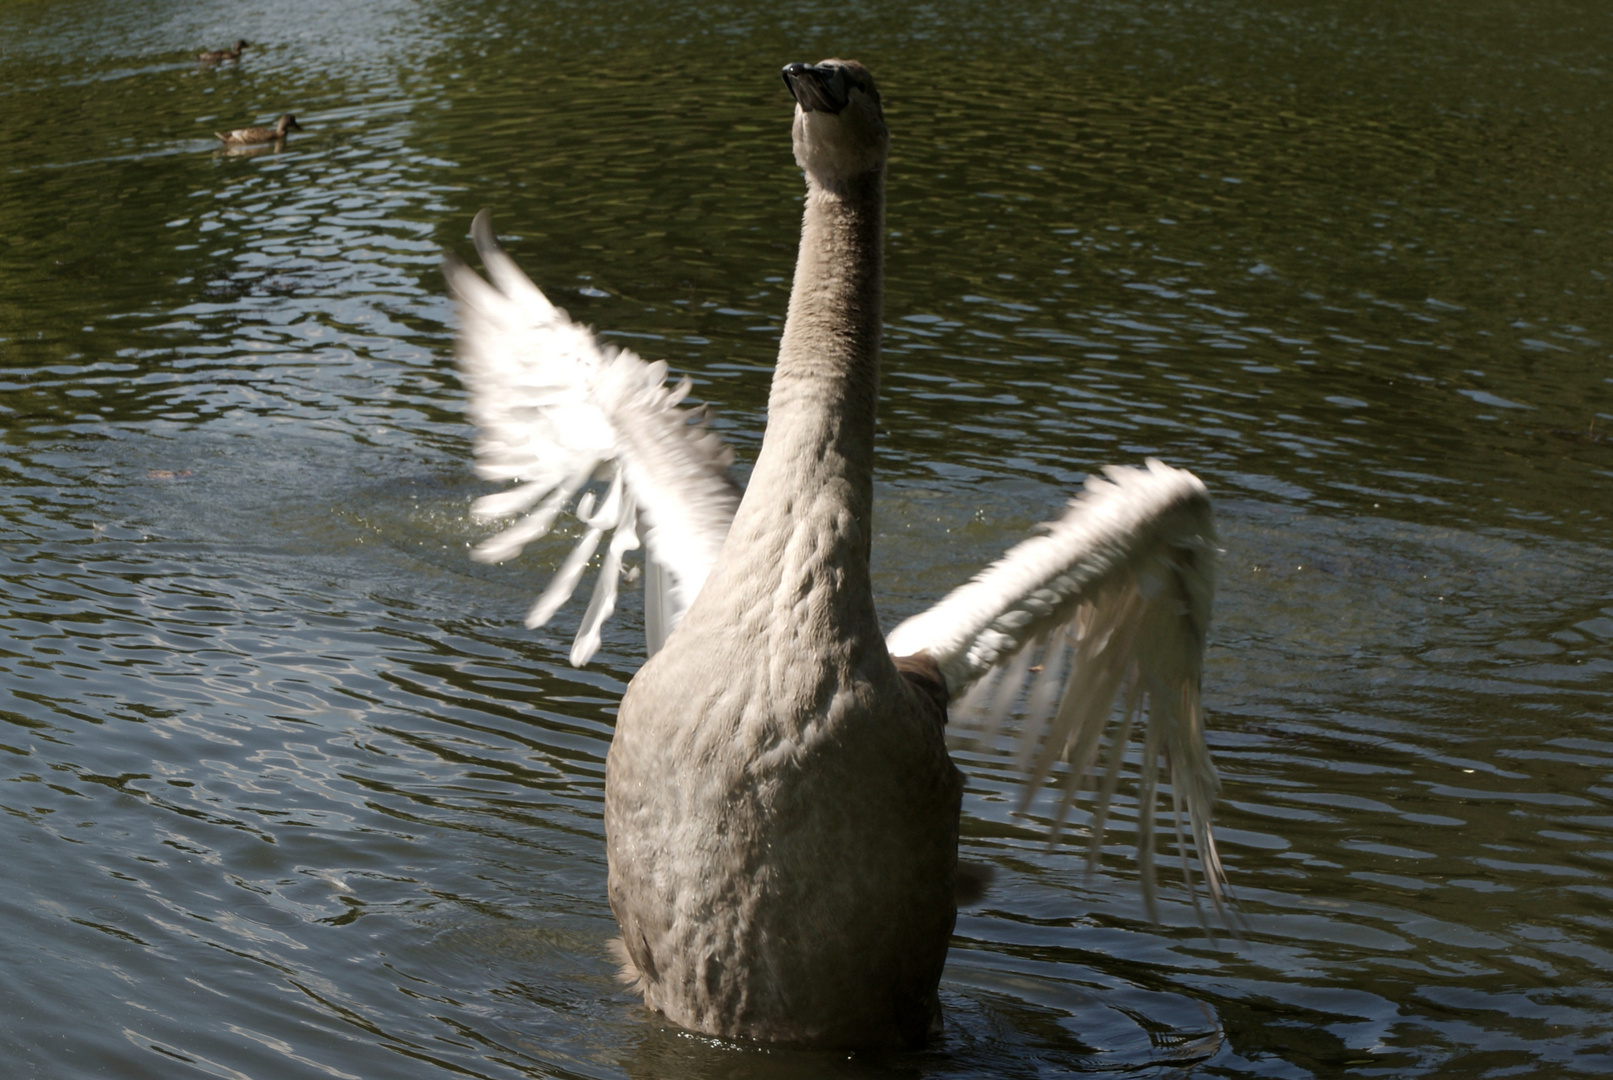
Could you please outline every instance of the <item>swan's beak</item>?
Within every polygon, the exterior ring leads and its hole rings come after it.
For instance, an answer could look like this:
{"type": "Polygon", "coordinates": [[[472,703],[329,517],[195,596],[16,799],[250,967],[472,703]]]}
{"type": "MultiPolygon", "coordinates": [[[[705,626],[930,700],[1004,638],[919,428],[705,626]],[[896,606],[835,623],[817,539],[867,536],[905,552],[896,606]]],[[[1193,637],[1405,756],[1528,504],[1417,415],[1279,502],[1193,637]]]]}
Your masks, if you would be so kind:
{"type": "Polygon", "coordinates": [[[782,70],[783,81],[804,112],[818,111],[835,114],[844,109],[849,99],[849,90],[844,73],[838,66],[813,65],[797,62],[785,66],[782,70]]]}

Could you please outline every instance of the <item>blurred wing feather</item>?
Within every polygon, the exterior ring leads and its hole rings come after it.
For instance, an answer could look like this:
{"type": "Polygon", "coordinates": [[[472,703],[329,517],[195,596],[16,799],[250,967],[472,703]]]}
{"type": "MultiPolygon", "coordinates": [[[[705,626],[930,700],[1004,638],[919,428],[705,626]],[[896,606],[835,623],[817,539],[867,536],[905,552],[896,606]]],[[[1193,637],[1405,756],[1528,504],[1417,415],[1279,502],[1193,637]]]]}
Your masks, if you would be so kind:
{"type": "Polygon", "coordinates": [[[690,384],[667,385],[667,366],[603,343],[551,303],[499,246],[485,210],[472,223],[472,237],[491,284],[449,254],[443,269],[460,310],[459,361],[469,394],[467,412],[479,431],[475,447],[478,476],[515,485],[476,501],[471,513],[480,520],[520,515],[514,523],[477,547],[473,554],[482,561],[502,562],[547,533],[591,479],[608,480],[610,487],[597,511],[592,493],[583,493],[575,509],[587,530],[528,615],[528,627],[541,626],[570,598],[605,534],[611,533],[594,593],[570,655],[573,664],[585,664],[600,645],[600,627],[613,610],[623,553],[641,545],[666,584],[650,641],[656,646],[696,596],[717,556],[738,502],[738,490],[726,473],[732,453],[707,427],[705,410],[679,407],[690,384]]]}
{"type": "Polygon", "coordinates": [[[1091,857],[1096,859],[1135,720],[1146,715],[1140,764],[1137,827],[1143,894],[1152,917],[1155,907],[1152,867],[1159,756],[1166,759],[1177,835],[1185,817],[1209,897],[1224,919],[1224,877],[1209,825],[1219,782],[1205,743],[1200,693],[1202,655],[1214,591],[1215,540],[1208,492],[1193,474],[1150,460],[1146,469],[1110,468],[1104,478],[1092,477],[1064,515],[926,612],[899,625],[886,640],[892,656],[926,652],[938,663],[954,699],[952,719],[990,742],[1011,714],[1018,710],[1019,764],[1026,778],[1021,811],[1063,763],[1054,838],[1080,789],[1094,788],[1091,857]]]}

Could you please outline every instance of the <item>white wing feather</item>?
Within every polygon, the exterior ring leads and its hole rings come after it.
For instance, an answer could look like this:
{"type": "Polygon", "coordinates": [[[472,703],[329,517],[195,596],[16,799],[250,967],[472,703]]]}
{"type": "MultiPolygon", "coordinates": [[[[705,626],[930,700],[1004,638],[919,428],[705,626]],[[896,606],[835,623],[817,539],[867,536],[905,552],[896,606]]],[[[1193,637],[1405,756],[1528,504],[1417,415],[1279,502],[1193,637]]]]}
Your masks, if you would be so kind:
{"type": "Polygon", "coordinates": [[[1021,704],[1019,765],[1027,774],[1022,811],[1061,761],[1065,763],[1054,837],[1079,789],[1090,784],[1096,792],[1090,853],[1095,859],[1135,719],[1147,712],[1139,774],[1138,844],[1143,894],[1151,917],[1155,914],[1153,838],[1159,755],[1168,762],[1178,852],[1196,905],[1181,818],[1185,814],[1211,903],[1224,920],[1224,878],[1209,822],[1219,783],[1204,740],[1199,676],[1214,587],[1215,542],[1208,492],[1193,474],[1150,460],[1146,469],[1110,468],[1106,479],[1093,477],[1065,515],[928,610],[896,627],[886,639],[892,656],[927,652],[939,665],[953,698],[952,722],[989,740],[1021,704]],[[1100,773],[1099,759],[1117,702],[1120,717],[1100,773]]]}
{"type": "Polygon", "coordinates": [[[661,624],[649,635],[653,651],[697,594],[719,551],[738,502],[738,491],[726,473],[732,452],[705,427],[705,412],[677,407],[689,388],[687,381],[668,387],[664,362],[647,363],[631,352],[605,344],[554,306],[501,249],[485,210],[473,221],[472,236],[492,285],[449,255],[443,270],[460,309],[459,361],[469,393],[468,413],[478,429],[476,468],[482,478],[517,482],[513,488],[479,499],[471,511],[479,520],[522,515],[513,525],[481,544],[473,554],[482,561],[501,562],[548,532],[590,479],[609,481],[608,493],[597,504],[592,492],[583,493],[575,509],[587,530],[526,618],[529,628],[544,624],[571,595],[606,532],[613,533],[598,581],[571,654],[572,664],[584,665],[599,646],[601,625],[613,610],[622,554],[643,542],[665,590],[657,598],[661,624]]]}

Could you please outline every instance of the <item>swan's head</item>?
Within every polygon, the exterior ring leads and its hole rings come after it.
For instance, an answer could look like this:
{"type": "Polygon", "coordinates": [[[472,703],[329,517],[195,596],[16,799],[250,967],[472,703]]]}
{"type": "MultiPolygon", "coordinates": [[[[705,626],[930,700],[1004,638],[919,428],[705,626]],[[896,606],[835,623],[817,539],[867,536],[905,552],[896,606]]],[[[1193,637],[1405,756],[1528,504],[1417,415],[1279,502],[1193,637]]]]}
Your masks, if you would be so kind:
{"type": "Polygon", "coordinates": [[[793,63],[783,68],[783,80],[797,101],[793,128],[794,150],[797,162],[822,186],[833,188],[884,165],[890,137],[883,118],[879,94],[867,69],[856,61],[831,59],[815,64],[793,63]]]}

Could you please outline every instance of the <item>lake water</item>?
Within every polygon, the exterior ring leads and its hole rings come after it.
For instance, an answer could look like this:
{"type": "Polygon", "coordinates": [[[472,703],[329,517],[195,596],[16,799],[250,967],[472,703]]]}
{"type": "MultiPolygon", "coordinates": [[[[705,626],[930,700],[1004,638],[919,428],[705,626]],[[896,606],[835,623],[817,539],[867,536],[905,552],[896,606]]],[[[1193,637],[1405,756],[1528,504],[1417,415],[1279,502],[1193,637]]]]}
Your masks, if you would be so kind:
{"type": "Polygon", "coordinates": [[[14,1077],[1028,1077],[1087,1070],[1167,1076],[1541,1076],[1613,1074],[1613,67],[1613,8],[1576,2],[893,3],[875,10],[739,0],[724,4],[23,0],[0,7],[0,1049],[14,1077]],[[876,575],[888,623],[920,609],[1057,509],[1090,471],[1155,455],[1197,472],[1213,489],[1225,553],[1204,685],[1224,788],[1217,822],[1246,940],[1208,939],[1168,878],[1160,926],[1144,919],[1122,833],[1088,877],[1081,840],[1050,850],[1043,806],[1020,818],[1001,762],[971,757],[963,855],[998,868],[994,892],[961,915],[944,985],[945,1039],[919,1055],[820,1055],[735,1047],[667,1029],[613,982],[601,819],[602,771],[616,700],[641,658],[640,594],[629,593],[594,665],[564,662],[580,604],[537,633],[519,622],[567,544],[555,536],[502,567],[472,563],[470,445],[439,258],[488,206],[516,259],[573,314],[692,378],[745,463],[754,454],[793,261],[801,192],[780,65],[832,55],[858,56],[880,77],[893,136],[876,575]],[[222,157],[211,134],[291,112],[305,127],[278,153],[222,157]],[[250,40],[240,63],[200,67],[195,52],[250,40]]]}

